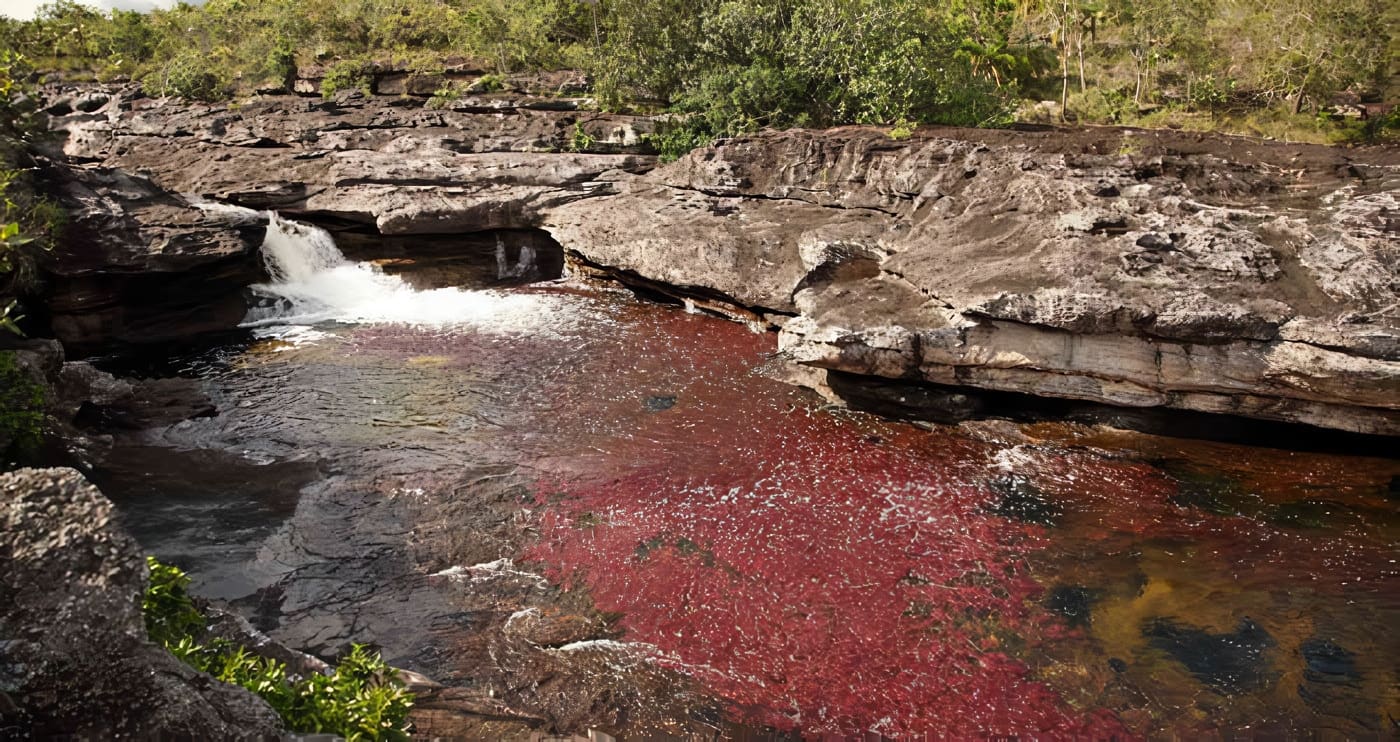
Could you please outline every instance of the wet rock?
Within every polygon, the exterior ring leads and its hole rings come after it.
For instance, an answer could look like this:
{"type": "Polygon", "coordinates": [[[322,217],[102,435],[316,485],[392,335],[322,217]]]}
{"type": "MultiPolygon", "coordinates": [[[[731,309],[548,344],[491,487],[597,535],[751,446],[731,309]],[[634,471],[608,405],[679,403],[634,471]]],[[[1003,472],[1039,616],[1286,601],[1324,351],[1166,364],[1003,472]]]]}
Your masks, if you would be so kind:
{"type": "Polygon", "coordinates": [[[1063,514],[1063,508],[1052,500],[1026,479],[1018,476],[1008,476],[992,480],[988,486],[1000,497],[989,508],[990,513],[1036,525],[1053,526],[1063,514]]]}
{"type": "MultiPolygon", "coordinates": [[[[1400,257],[1393,233],[1400,178],[1386,152],[1268,145],[1169,132],[928,130],[904,143],[873,129],[768,132],[725,140],[660,169],[639,140],[654,124],[647,118],[558,112],[528,92],[472,96],[445,110],[352,92],[330,101],[271,95],[237,109],[142,99],[119,89],[91,113],[76,110],[78,89],[50,90],[68,156],[143,174],[158,188],[352,224],[372,233],[411,235],[543,227],[567,252],[611,273],[736,305],[735,316],[800,315],[782,324],[781,346],[798,363],[852,374],[1145,408],[1162,407],[1294,422],[1363,433],[1400,434],[1400,257]],[[575,124],[595,140],[587,153],[569,152],[575,124]]],[[[74,331],[90,337],[113,328],[78,316],[71,301],[63,311],[74,331]]],[[[566,77],[511,85],[532,93],[574,86],[566,77]]],[[[135,323],[148,334],[175,330],[135,323]]]]}
{"type": "Polygon", "coordinates": [[[1273,638],[1260,626],[1248,618],[1242,619],[1234,632],[1221,634],[1181,624],[1171,619],[1159,618],[1148,621],[1143,628],[1143,634],[1150,646],[1164,652],[1183,665],[1200,682],[1221,695],[1233,695],[1257,690],[1267,686],[1277,678],[1268,652],[1275,644],[1273,638]]]}
{"type": "Polygon", "coordinates": [[[26,469],[0,475],[0,604],[7,606],[0,619],[0,696],[8,702],[0,705],[0,726],[23,737],[134,738],[267,738],[281,735],[281,721],[260,698],[191,669],[147,639],[139,603],[148,574],[138,545],[114,523],[111,504],[75,471],[62,469],[26,469]]]}
{"type": "Polygon", "coordinates": [[[1357,683],[1360,679],[1360,674],[1357,669],[1354,654],[1330,640],[1314,638],[1301,645],[1300,651],[1306,663],[1304,677],[1306,681],[1318,683],[1357,683]]]}
{"type": "Polygon", "coordinates": [[[825,380],[831,391],[852,408],[899,419],[916,420],[944,423],[954,423],[969,419],[983,409],[982,401],[975,395],[957,389],[926,384],[905,382],[838,372],[830,372],[825,380]]]}
{"type": "Polygon", "coordinates": [[[1303,678],[1297,687],[1298,696],[1318,713],[1358,721],[1376,732],[1383,728],[1378,724],[1373,703],[1367,700],[1361,689],[1362,675],[1357,666],[1355,654],[1329,639],[1314,637],[1303,643],[1299,650],[1304,662],[1303,678]]]}
{"type": "Polygon", "coordinates": [[[184,197],[164,191],[148,179],[119,170],[54,165],[46,170],[47,187],[70,215],[57,248],[44,258],[42,268],[47,277],[44,299],[50,328],[74,358],[109,349],[166,342],[235,328],[245,312],[244,287],[265,276],[257,253],[265,229],[262,224],[212,215],[191,205],[184,197]]]}
{"type": "Polygon", "coordinates": [[[648,397],[644,403],[647,410],[653,412],[660,412],[672,409],[677,404],[677,397],[656,395],[648,397]]]}
{"type": "Polygon", "coordinates": [[[1100,598],[1099,591],[1086,587],[1061,585],[1052,589],[1045,600],[1046,607],[1064,616],[1071,627],[1088,627],[1092,621],[1092,607],[1100,598]]]}
{"type": "Polygon", "coordinates": [[[1291,421],[1368,433],[1400,433],[1400,357],[1385,340],[1397,325],[1396,249],[1373,216],[1388,212],[1400,175],[1369,183],[1359,199],[1355,180],[1337,180],[1331,165],[1348,155],[1339,150],[1310,150],[1305,181],[1316,210],[1302,218],[1284,217],[1283,183],[1259,162],[1292,158],[1297,153],[1267,151],[1222,158],[1161,133],[1146,136],[1163,154],[1137,162],[1115,154],[1085,155],[1064,152],[1064,133],[1015,133],[1015,145],[999,134],[948,130],[895,145],[875,131],[844,129],[838,131],[766,133],[728,140],[643,176],[617,178],[615,193],[549,210],[545,225],[569,251],[673,285],[713,287],[751,307],[801,313],[781,328],[782,347],[801,363],[855,374],[1144,407],[1165,407],[1291,421]],[[861,269],[839,272],[809,260],[806,244],[860,245],[861,269]],[[1343,321],[1351,313],[1373,318],[1369,325],[1343,321]],[[1106,181],[1119,194],[1106,201],[1106,181]]]}

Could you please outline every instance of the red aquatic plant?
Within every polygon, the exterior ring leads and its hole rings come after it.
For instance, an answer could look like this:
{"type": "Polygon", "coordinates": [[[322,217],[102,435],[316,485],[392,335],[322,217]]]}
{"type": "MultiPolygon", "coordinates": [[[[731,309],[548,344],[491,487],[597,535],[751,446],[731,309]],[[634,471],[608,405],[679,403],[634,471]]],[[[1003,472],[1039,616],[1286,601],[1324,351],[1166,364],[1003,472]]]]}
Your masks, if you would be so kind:
{"type": "MultiPolygon", "coordinates": [[[[1025,667],[1003,649],[1046,634],[1048,619],[1032,601],[1040,590],[1016,555],[1039,544],[1040,528],[987,514],[990,491],[957,478],[945,459],[869,436],[861,428],[801,410],[741,412],[731,407],[746,426],[743,441],[760,440],[782,455],[767,459],[732,435],[712,440],[663,467],[654,461],[616,478],[569,486],[541,518],[541,538],[532,556],[550,566],[552,578],[587,588],[600,609],[620,612],[628,640],[654,645],[660,660],[692,675],[755,721],[809,733],[968,736],[1055,733],[1106,737],[1123,733],[1110,714],[1072,712],[1048,687],[1028,679],[1025,667]]],[[[708,421],[682,413],[643,429],[648,440],[667,437],[659,427],[709,428],[708,421]]],[[[541,495],[553,500],[559,487],[546,487],[541,495]]]]}

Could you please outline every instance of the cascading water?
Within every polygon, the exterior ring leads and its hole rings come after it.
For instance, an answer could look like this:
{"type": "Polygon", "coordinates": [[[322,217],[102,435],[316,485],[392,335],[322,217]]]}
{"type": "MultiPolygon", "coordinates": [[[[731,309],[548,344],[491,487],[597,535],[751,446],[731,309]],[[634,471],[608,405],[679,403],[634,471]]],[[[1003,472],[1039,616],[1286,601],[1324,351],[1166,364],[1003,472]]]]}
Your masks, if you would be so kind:
{"type": "Polygon", "coordinates": [[[422,326],[470,325],[482,330],[535,330],[558,321],[555,310],[562,301],[560,297],[452,288],[417,291],[398,276],[387,275],[372,263],[348,261],[326,230],[283,218],[274,212],[267,212],[268,228],[261,251],[271,282],[251,287],[261,300],[251,308],[242,326],[251,328],[304,327],[329,322],[357,324],[389,323],[422,326]]]}

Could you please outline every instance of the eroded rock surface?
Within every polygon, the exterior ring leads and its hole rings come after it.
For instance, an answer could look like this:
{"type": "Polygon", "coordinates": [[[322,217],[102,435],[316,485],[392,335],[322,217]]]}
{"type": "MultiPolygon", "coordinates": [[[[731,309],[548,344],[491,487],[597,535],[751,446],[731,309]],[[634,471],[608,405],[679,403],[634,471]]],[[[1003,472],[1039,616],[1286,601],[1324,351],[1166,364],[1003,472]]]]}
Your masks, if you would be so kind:
{"type": "Polygon", "coordinates": [[[256,220],[200,209],[187,198],[157,186],[148,178],[120,168],[54,166],[46,170],[49,188],[69,217],[55,251],[43,260],[46,275],[45,308],[52,331],[73,355],[114,347],[160,343],[235,327],[247,311],[243,288],[265,276],[257,251],[266,226],[256,220]]]}
{"type": "Polygon", "coordinates": [[[472,97],[439,111],[417,100],[344,93],[332,101],[289,96],[262,97],[235,109],[147,99],[122,91],[64,106],[54,126],[68,133],[65,152],[74,159],[144,174],[161,189],[289,212],[335,228],[388,235],[461,234],[503,229],[544,229],[581,263],[737,308],[739,317],[778,319],[786,351],[801,364],[849,373],[1147,408],[1158,407],[1240,415],[1376,434],[1400,434],[1400,157],[1393,149],[1363,151],[1176,133],[1115,130],[1016,132],[930,129],[903,143],[867,128],[774,132],[725,141],[658,169],[638,137],[655,125],[648,119],[558,110],[557,100],[513,93],[472,97]]]}
{"type": "Polygon", "coordinates": [[[0,736],[23,738],[154,738],[255,739],[280,737],[282,723],[265,703],[248,692],[197,672],[147,640],[140,604],[148,573],[138,545],[114,522],[111,504],[74,469],[25,469],[0,475],[0,603],[7,607],[0,617],[0,736]]]}
{"type": "Polygon", "coordinates": [[[1366,433],[1400,434],[1400,226],[1400,167],[1352,162],[1368,153],[1256,143],[1243,153],[1241,141],[1216,138],[1236,160],[1191,150],[1177,135],[1136,132],[1085,134],[935,131],[903,144],[868,129],[769,133],[721,143],[643,177],[619,177],[617,194],[553,209],[546,226],[564,246],[595,262],[679,285],[716,289],[741,304],[798,315],[782,324],[782,347],[801,363],[849,373],[1144,407],[1165,407],[1299,422],[1366,433]]]}

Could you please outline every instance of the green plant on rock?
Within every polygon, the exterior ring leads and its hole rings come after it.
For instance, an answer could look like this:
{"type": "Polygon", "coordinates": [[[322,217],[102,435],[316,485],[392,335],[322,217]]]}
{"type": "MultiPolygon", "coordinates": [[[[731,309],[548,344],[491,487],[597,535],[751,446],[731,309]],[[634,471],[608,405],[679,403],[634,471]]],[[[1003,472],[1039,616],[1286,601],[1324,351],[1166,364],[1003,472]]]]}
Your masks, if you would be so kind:
{"type": "Polygon", "coordinates": [[[703,118],[696,116],[690,116],[661,123],[656,132],[643,136],[643,141],[653,147],[658,153],[660,162],[665,163],[673,162],[695,149],[708,145],[716,139],[716,135],[703,118]]]}
{"type": "Polygon", "coordinates": [[[348,59],[337,62],[327,70],[321,84],[321,93],[324,98],[334,97],[336,93],[345,90],[359,89],[368,96],[372,91],[373,65],[368,61],[357,59],[348,59]]]}
{"type": "Polygon", "coordinates": [[[42,429],[44,417],[45,389],[20,365],[15,351],[0,352],[0,465],[17,457],[26,457],[36,452],[42,443],[42,429]]]}
{"type": "Polygon", "coordinates": [[[444,84],[435,91],[426,104],[427,108],[438,110],[450,108],[454,104],[460,99],[462,93],[459,87],[454,83],[449,83],[444,84]]]}
{"type": "Polygon", "coordinates": [[[583,128],[582,122],[575,122],[573,128],[569,146],[569,151],[577,153],[585,152],[591,149],[597,140],[583,128]]]}
{"type": "Polygon", "coordinates": [[[45,133],[45,126],[37,110],[33,70],[27,59],[11,50],[0,51],[0,331],[20,334],[20,297],[32,292],[38,281],[36,261],[39,254],[50,247],[50,240],[64,221],[63,211],[39,196],[28,176],[35,163],[30,151],[45,133]]]}
{"type": "Polygon", "coordinates": [[[478,93],[486,93],[497,92],[504,89],[505,85],[505,78],[499,74],[491,73],[483,75],[470,85],[471,92],[478,93]]]}
{"type": "Polygon", "coordinates": [[[181,570],[149,557],[151,580],[142,601],[149,636],[186,664],[221,681],[243,687],[264,699],[279,715],[290,730],[302,734],[336,734],[352,742],[409,739],[407,717],[414,701],[395,669],[387,665],[379,654],[357,644],[339,662],[331,675],[290,676],[284,663],[255,654],[222,638],[202,640],[207,621],[194,604],[187,591],[190,580],[181,570]]]}
{"type": "Polygon", "coordinates": [[[150,575],[149,582],[142,601],[143,614],[148,634],[153,641],[168,647],[189,639],[205,629],[205,618],[195,607],[187,591],[190,581],[187,575],[177,567],[163,564],[153,557],[146,557],[150,575]]]}

